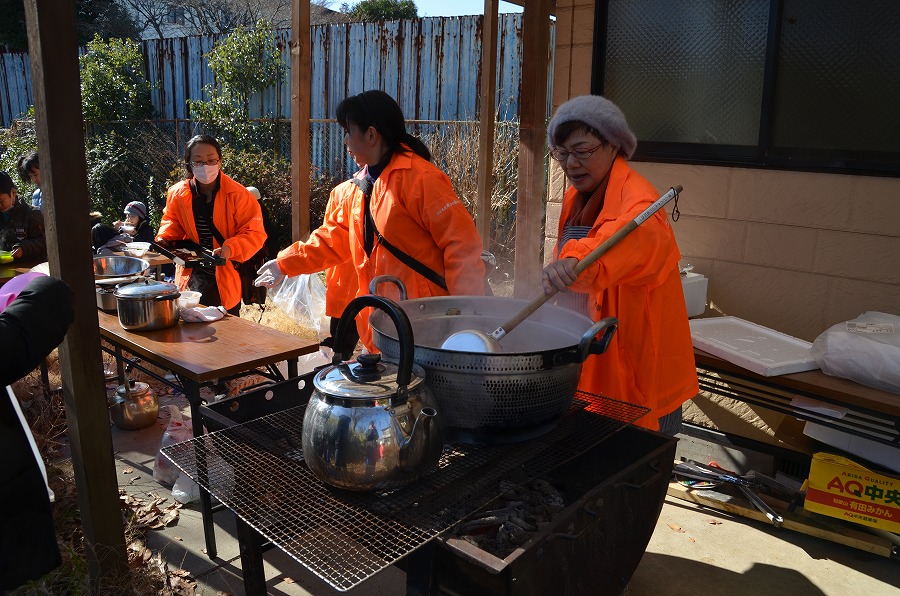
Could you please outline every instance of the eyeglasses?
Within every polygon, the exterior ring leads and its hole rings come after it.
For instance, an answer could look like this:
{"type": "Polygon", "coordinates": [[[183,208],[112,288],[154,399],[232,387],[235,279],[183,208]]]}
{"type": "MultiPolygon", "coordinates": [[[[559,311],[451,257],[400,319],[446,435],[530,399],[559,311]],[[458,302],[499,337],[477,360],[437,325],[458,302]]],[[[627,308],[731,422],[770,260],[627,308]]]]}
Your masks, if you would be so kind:
{"type": "Polygon", "coordinates": [[[219,164],[221,160],[219,159],[211,159],[204,161],[191,161],[190,164],[194,167],[200,167],[205,165],[208,166],[215,166],[219,164]]]}
{"type": "Polygon", "coordinates": [[[580,161],[588,159],[595,152],[606,147],[607,143],[601,143],[592,149],[577,149],[573,151],[568,151],[559,148],[555,148],[550,151],[550,155],[556,160],[564,164],[571,154],[576,159],[580,161]]]}

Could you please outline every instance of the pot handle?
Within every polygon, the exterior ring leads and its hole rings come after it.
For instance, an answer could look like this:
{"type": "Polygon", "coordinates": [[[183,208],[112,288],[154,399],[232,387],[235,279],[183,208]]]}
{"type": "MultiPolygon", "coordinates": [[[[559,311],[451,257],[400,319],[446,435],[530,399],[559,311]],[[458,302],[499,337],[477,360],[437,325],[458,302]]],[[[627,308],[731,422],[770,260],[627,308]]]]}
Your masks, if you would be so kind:
{"type": "Polygon", "coordinates": [[[604,353],[608,347],[617,329],[619,323],[617,317],[608,317],[595,322],[584,334],[578,346],[578,354],[580,358],[580,362],[584,362],[590,354],[596,355],[604,353]],[[598,340],[594,339],[603,330],[603,336],[598,340]]]}
{"type": "Polygon", "coordinates": [[[408,294],[404,284],[398,277],[391,275],[380,275],[373,278],[370,282],[368,290],[369,290],[369,294],[378,295],[377,290],[378,285],[386,282],[393,283],[399,289],[399,297],[402,302],[408,299],[408,294]]]}
{"type": "Polygon", "coordinates": [[[178,293],[173,294],[157,296],[152,299],[155,301],[176,300],[181,296],[181,292],[176,292],[178,293]]]}
{"type": "MultiPolygon", "coordinates": [[[[340,318],[335,335],[334,345],[344,345],[351,324],[355,324],[355,318],[365,307],[373,307],[383,311],[390,317],[397,329],[400,349],[397,379],[398,386],[405,388],[411,382],[414,351],[414,341],[413,332],[409,319],[403,310],[396,302],[384,297],[370,294],[358,297],[351,301],[345,309],[340,318]]],[[[332,364],[336,365],[349,358],[351,354],[341,354],[335,353],[332,364]]]]}

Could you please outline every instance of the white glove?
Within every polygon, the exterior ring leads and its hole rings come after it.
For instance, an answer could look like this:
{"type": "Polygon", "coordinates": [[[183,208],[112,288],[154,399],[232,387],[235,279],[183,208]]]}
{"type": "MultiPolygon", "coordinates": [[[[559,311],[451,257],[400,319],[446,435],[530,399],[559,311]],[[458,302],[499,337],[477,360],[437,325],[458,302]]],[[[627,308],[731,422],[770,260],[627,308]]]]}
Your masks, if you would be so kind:
{"type": "Polygon", "coordinates": [[[281,270],[277,263],[277,260],[273,259],[268,261],[261,266],[257,272],[258,276],[254,281],[254,285],[258,287],[263,286],[270,288],[273,287],[279,283],[284,279],[285,275],[281,270]]]}

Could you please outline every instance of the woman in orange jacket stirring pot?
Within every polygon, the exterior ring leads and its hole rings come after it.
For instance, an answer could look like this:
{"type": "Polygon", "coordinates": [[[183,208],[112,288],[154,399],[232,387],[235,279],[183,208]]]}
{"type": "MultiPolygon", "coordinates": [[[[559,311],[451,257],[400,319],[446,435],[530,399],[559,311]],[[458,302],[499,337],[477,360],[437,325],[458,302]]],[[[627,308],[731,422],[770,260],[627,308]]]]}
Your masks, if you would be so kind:
{"type": "Polygon", "coordinates": [[[605,354],[591,357],[584,363],[578,389],[649,407],[650,412],[636,423],[672,435],[681,429],[681,405],[699,392],[689,327],[678,265],[680,254],[664,210],[659,210],[575,279],[574,270],[576,263],[659,198],[657,190],[627,164],[638,143],[619,108],[601,96],[580,96],[561,105],[547,128],[552,157],[559,162],[571,184],[565,195],[560,220],[556,259],[543,270],[544,291],[561,290],[558,301],[597,320],[610,316],[619,318],[618,330],[605,354]]]}
{"type": "MultiPolygon", "coordinates": [[[[420,140],[406,132],[403,114],[398,104],[383,91],[370,90],[343,100],[337,110],[337,120],[346,133],[344,141],[349,153],[361,169],[350,182],[338,186],[332,199],[342,207],[328,217],[306,242],[292,244],[259,269],[256,285],[274,286],[285,276],[317,272],[351,260],[355,268],[359,293],[367,293],[370,281],[377,275],[388,274],[399,277],[407,289],[409,298],[449,295],[484,295],[484,266],[481,260],[482,244],[470,214],[454,192],[448,177],[430,162],[430,152],[420,140]]],[[[367,316],[364,312],[356,319],[361,340],[368,350],[374,350],[367,316]]],[[[397,300],[397,288],[385,283],[378,293],[397,300]]]]}

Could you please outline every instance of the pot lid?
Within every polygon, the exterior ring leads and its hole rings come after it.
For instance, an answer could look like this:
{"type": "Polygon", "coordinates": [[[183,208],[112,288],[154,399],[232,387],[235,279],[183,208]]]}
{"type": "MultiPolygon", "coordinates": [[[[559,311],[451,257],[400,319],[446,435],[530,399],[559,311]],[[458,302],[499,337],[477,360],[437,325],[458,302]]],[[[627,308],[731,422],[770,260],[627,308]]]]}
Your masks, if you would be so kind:
{"type": "Polygon", "coordinates": [[[121,385],[117,388],[116,395],[125,397],[129,395],[136,396],[142,395],[150,392],[150,387],[148,383],[130,380],[125,384],[121,385]]]}
{"type": "Polygon", "coordinates": [[[176,285],[171,283],[165,283],[146,279],[125,285],[116,289],[115,294],[116,298],[133,299],[153,299],[159,297],[166,297],[177,298],[180,294],[176,285]]]}
{"type": "MultiPolygon", "coordinates": [[[[314,385],[319,391],[334,397],[369,400],[390,398],[397,395],[398,389],[397,377],[398,373],[398,365],[381,361],[381,354],[360,354],[356,361],[345,362],[323,369],[314,377],[314,385]]],[[[421,369],[414,365],[411,381],[406,389],[413,391],[424,381],[421,369]]]]}

